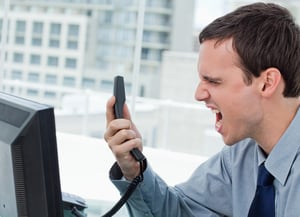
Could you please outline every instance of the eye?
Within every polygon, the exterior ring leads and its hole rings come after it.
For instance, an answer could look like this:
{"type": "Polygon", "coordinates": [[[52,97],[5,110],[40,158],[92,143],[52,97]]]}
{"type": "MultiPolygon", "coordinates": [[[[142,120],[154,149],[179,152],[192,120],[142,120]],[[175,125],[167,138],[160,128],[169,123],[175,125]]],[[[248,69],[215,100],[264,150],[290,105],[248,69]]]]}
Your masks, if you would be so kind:
{"type": "Polygon", "coordinates": [[[201,80],[206,83],[212,85],[217,85],[221,84],[221,80],[220,78],[216,78],[208,76],[203,76],[201,80]]]}
{"type": "Polygon", "coordinates": [[[206,82],[211,84],[214,85],[220,84],[220,80],[218,79],[216,79],[207,77],[203,79],[206,81],[206,82]]]}
{"type": "Polygon", "coordinates": [[[209,80],[207,81],[211,84],[215,84],[213,85],[219,84],[219,81],[213,80],[209,80]]]}

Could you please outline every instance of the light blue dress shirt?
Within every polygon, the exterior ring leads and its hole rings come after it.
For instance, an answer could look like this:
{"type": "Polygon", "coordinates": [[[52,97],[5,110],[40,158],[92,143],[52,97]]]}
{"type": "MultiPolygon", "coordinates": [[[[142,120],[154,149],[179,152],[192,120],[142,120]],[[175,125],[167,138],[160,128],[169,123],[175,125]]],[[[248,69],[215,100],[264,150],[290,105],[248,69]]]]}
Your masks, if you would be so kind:
{"type": "MultiPolygon", "coordinates": [[[[274,183],[276,194],[275,199],[276,213],[276,217],[300,217],[300,159],[299,155],[300,151],[300,111],[298,110],[297,114],[284,134],[280,139],[269,155],[267,159],[254,140],[250,139],[246,139],[230,147],[226,147],[220,152],[198,167],[190,178],[185,182],[174,187],[169,186],[148,166],[144,173],[144,180],[138,187],[128,201],[127,206],[130,216],[139,217],[218,217],[222,216],[247,217],[249,209],[255,193],[258,170],[259,165],[265,161],[265,165],[267,169],[275,178],[274,183]]],[[[128,182],[121,179],[120,171],[115,164],[111,170],[110,177],[112,181],[122,194],[127,190],[128,182]]],[[[171,171],[177,168],[170,168],[171,171]]]]}

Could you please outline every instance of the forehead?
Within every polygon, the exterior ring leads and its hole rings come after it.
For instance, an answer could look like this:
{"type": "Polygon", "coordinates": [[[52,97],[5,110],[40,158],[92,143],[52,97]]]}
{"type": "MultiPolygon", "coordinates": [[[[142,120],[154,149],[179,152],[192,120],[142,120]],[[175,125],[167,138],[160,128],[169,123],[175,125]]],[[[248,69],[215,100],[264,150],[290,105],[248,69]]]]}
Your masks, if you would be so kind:
{"type": "Polygon", "coordinates": [[[236,68],[240,69],[238,66],[239,60],[238,62],[239,59],[237,54],[233,48],[231,39],[230,39],[220,42],[216,43],[218,42],[215,40],[209,40],[205,41],[200,45],[199,54],[198,64],[198,68],[200,75],[202,74],[206,75],[211,73],[224,71],[227,70],[232,70],[236,68]]]}

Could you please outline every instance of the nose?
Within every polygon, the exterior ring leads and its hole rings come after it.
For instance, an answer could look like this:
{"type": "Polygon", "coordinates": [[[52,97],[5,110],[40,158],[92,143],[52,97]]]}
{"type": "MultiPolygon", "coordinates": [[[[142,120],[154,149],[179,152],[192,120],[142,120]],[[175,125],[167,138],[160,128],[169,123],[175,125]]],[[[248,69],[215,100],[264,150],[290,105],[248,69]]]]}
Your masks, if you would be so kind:
{"type": "Polygon", "coordinates": [[[196,89],[195,94],[195,99],[198,101],[204,101],[208,99],[210,95],[208,90],[205,86],[205,84],[204,84],[200,81],[196,89]]]}

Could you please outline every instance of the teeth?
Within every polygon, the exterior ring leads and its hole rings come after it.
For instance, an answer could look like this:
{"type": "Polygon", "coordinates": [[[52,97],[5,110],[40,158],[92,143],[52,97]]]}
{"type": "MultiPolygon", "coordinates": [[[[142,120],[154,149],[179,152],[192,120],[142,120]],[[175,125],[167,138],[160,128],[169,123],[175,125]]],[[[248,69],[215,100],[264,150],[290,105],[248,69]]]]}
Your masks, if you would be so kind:
{"type": "Polygon", "coordinates": [[[220,111],[216,109],[212,109],[212,112],[215,114],[220,113],[220,111]]]}
{"type": "Polygon", "coordinates": [[[223,122],[220,121],[216,122],[215,127],[216,130],[219,131],[222,125],[222,123],[223,122]]]}

